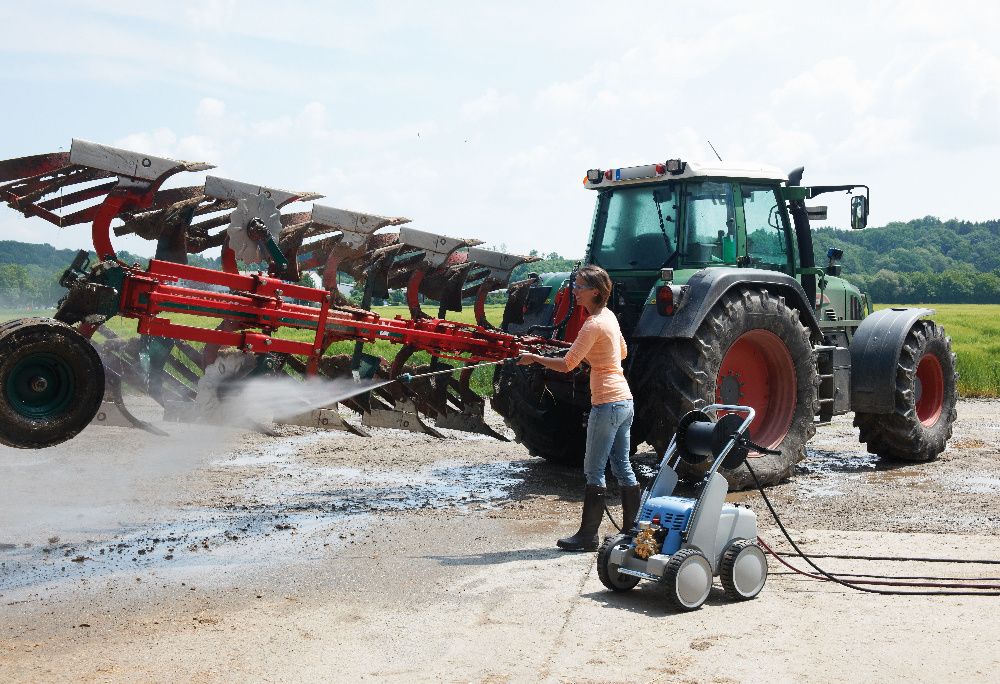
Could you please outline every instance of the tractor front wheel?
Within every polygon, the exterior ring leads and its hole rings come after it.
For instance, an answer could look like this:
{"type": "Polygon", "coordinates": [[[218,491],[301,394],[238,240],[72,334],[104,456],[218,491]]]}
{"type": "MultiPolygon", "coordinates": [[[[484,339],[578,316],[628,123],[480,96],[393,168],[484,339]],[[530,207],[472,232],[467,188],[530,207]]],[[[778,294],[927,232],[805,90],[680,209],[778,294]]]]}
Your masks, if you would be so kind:
{"type": "MultiPolygon", "coordinates": [[[[808,330],[803,325],[796,310],[788,305],[783,298],[764,289],[736,289],[725,294],[704,319],[692,339],[666,340],[658,344],[643,344],[631,377],[640,403],[637,412],[648,429],[645,439],[659,451],[665,449],[682,415],[712,403],[750,405],[757,414],[749,429],[751,438],[760,445],[781,451],[779,456],[768,455],[753,459],[753,468],[763,484],[774,484],[790,476],[795,464],[804,457],[806,442],[813,436],[818,380],[815,357],[808,330]]],[[[742,467],[721,471],[733,490],[754,486],[748,471],[742,467]]],[[[679,474],[689,480],[698,480],[709,463],[694,466],[682,462],[679,474]]]]}
{"type": "Polygon", "coordinates": [[[896,367],[895,410],[889,414],[855,413],[854,425],[860,429],[859,442],[866,443],[868,451],[885,459],[909,461],[926,461],[934,459],[943,451],[952,434],[953,424],[956,418],[957,388],[956,358],[951,349],[951,341],[934,322],[923,320],[915,323],[904,341],[896,367]]]}
{"type": "Polygon", "coordinates": [[[105,386],[104,368],[98,353],[87,339],[74,328],[52,319],[26,318],[0,325],[0,443],[17,448],[41,448],[55,445],[74,437],[92,421],[102,402],[105,386]]]}

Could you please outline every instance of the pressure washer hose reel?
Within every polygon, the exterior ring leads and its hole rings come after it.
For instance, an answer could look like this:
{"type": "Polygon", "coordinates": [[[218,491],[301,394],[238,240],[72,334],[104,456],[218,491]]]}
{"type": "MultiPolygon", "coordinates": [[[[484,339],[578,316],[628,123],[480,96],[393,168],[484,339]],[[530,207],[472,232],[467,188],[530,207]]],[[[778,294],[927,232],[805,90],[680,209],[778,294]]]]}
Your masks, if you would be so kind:
{"type": "Polygon", "coordinates": [[[748,429],[756,414],[751,407],[716,404],[684,415],[661,461],[657,475],[643,496],[636,526],[606,540],[598,551],[597,568],[602,584],[614,591],[628,591],[642,580],[656,581],[663,588],[671,604],[682,611],[696,610],[707,600],[715,576],[719,576],[727,597],[733,600],[751,600],[762,590],[767,578],[766,556],[757,543],[757,518],[750,508],[724,502],[729,485],[718,471],[720,467],[736,468],[744,462],[750,450],[773,453],[751,442],[748,429]],[[693,464],[701,464],[713,459],[694,498],[672,496],[678,480],[676,468],[681,460],[693,464]]]}

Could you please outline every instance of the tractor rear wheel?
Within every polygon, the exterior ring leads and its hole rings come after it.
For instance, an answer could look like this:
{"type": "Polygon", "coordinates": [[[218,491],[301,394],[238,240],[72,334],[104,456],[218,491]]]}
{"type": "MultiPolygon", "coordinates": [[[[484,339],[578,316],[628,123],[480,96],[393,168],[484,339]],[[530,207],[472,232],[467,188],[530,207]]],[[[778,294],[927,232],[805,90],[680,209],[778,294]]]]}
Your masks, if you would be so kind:
{"type": "Polygon", "coordinates": [[[52,319],[28,318],[4,324],[0,329],[0,443],[17,448],[41,448],[55,445],[74,437],[92,421],[101,405],[105,387],[104,369],[98,353],[87,339],[74,328],[52,319]]]}
{"type": "MultiPolygon", "coordinates": [[[[683,414],[712,403],[750,405],[758,414],[750,427],[750,437],[761,446],[780,450],[781,455],[755,458],[753,466],[762,484],[774,484],[790,476],[795,464],[805,456],[805,444],[815,433],[814,421],[818,381],[815,357],[808,330],[804,327],[796,310],[785,303],[784,298],[763,289],[736,289],[725,294],[704,319],[692,339],[666,340],[656,345],[643,344],[630,378],[640,403],[637,412],[648,429],[644,439],[661,452],[667,446],[683,414]]],[[[721,471],[732,489],[744,489],[754,485],[745,467],[721,471]]],[[[679,474],[687,480],[697,480],[710,463],[699,465],[681,464],[679,474]]]]}
{"type": "Polygon", "coordinates": [[[530,453],[557,464],[574,466],[582,464],[586,445],[586,408],[566,401],[559,401],[545,388],[541,369],[503,364],[496,367],[494,378],[494,392],[491,404],[515,435],[515,439],[526,447],[530,453]]]}
{"type": "Polygon", "coordinates": [[[867,444],[868,451],[885,459],[911,461],[926,461],[934,459],[943,451],[952,434],[953,424],[956,418],[957,388],[956,358],[951,349],[951,341],[934,322],[923,320],[915,323],[904,341],[896,367],[895,410],[889,414],[855,413],[854,425],[860,429],[859,441],[867,444]]]}

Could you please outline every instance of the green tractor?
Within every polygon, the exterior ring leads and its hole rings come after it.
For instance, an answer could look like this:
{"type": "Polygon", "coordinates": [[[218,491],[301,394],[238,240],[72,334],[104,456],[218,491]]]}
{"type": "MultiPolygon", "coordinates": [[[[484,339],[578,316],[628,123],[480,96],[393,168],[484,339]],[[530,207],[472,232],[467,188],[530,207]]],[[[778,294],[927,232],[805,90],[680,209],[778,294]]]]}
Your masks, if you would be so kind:
{"type": "MultiPolygon", "coordinates": [[[[584,185],[598,195],[585,261],[607,269],[615,286],[609,305],[618,318],[630,349],[624,368],[636,401],[632,445],[648,442],[661,454],[685,412],[713,403],[753,406],[757,415],[749,430],[755,443],[782,452],[755,460],[755,470],[766,484],[788,478],[817,427],[850,410],[868,451],[887,459],[922,461],[933,459],[945,449],[957,413],[956,360],[942,328],[925,318],[934,312],[923,308],[887,309],[875,313],[867,296],[841,277],[840,250],[831,248],[822,267],[815,265],[810,219],[825,218],[826,207],[807,207],[805,201],[831,191],[850,193],[851,228],[862,229],[867,225],[869,194],[866,185],[801,186],[801,167],[787,176],[774,167],[670,160],[660,164],[588,172],[584,185]]],[[[589,400],[586,369],[565,375],[534,366],[502,367],[495,372],[493,405],[531,453],[565,465],[583,461],[589,400]]],[[[567,293],[573,273],[533,275],[511,286],[502,326],[510,332],[544,334],[572,342],[586,314],[567,293]]],[[[752,486],[745,468],[724,473],[733,489],[752,486]]],[[[684,475],[693,480],[702,474],[691,468],[684,475]]]]}

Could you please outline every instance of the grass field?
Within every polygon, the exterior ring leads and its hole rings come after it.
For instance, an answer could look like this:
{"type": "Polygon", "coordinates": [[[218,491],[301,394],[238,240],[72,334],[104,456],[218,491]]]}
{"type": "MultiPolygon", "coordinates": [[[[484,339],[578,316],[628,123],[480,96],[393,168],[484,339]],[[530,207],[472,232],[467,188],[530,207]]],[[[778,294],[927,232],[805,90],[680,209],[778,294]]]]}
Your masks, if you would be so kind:
{"type": "MultiPolygon", "coordinates": [[[[952,338],[953,350],[958,356],[959,390],[962,397],[1000,397],[1000,305],[953,304],[924,305],[936,311],[932,319],[944,327],[946,334],[952,338]]],[[[876,308],[886,308],[893,305],[877,306],[876,308]]]]}
{"type": "MultiPolygon", "coordinates": [[[[952,339],[953,348],[958,357],[959,389],[962,397],[1000,397],[1000,364],[996,361],[1000,356],[1000,305],[956,305],[938,304],[927,306],[936,310],[934,320],[941,324],[952,339]]],[[[474,371],[472,382],[473,389],[481,394],[488,394],[491,388],[492,367],[474,371]]],[[[106,325],[117,334],[127,336],[135,334],[136,324],[134,320],[115,318],[106,325]]],[[[366,351],[391,359],[400,347],[387,342],[378,342],[366,346],[366,351]]],[[[0,322],[22,316],[52,316],[53,310],[25,312],[0,309],[0,322]]],[[[210,319],[184,315],[170,317],[178,324],[209,326],[214,325],[210,319]]],[[[383,317],[408,316],[408,309],[401,307],[377,307],[372,309],[383,317]]],[[[467,307],[462,313],[448,315],[453,320],[470,323],[475,322],[472,307],[467,307]]],[[[354,343],[342,342],[331,345],[330,354],[351,353],[354,343]]],[[[487,306],[487,319],[499,323],[503,306],[487,306]]],[[[312,339],[306,331],[283,331],[281,336],[293,339],[312,339]]],[[[419,352],[411,358],[418,363],[428,362],[429,355],[419,352]]],[[[892,305],[884,305],[877,308],[885,308],[892,305]]]]}

